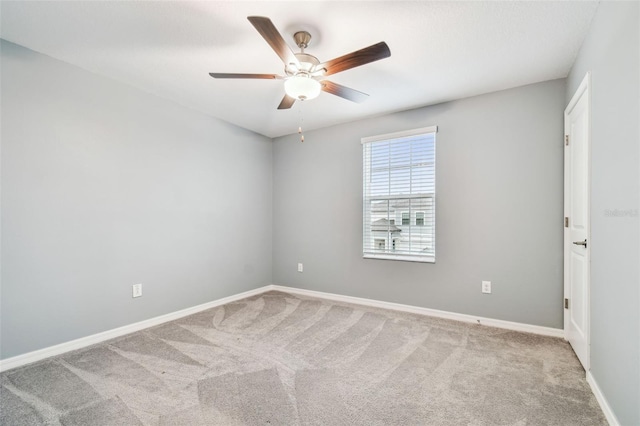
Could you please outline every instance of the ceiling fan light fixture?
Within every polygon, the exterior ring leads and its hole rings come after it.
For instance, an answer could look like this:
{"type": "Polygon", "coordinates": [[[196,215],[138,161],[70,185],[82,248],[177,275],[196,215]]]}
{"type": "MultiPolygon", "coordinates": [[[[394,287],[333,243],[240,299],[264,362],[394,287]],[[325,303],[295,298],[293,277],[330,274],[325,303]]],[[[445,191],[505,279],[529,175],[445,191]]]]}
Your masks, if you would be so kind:
{"type": "Polygon", "coordinates": [[[285,79],[284,86],[286,94],[291,97],[298,100],[310,100],[319,96],[322,88],[320,82],[307,75],[296,75],[285,79]]]}

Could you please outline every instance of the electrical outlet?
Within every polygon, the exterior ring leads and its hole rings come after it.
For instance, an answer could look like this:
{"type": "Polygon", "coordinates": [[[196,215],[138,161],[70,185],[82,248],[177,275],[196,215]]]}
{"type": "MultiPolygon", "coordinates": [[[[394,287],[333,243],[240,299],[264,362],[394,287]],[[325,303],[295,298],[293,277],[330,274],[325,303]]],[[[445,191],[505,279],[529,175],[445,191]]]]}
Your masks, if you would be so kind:
{"type": "Polygon", "coordinates": [[[303,265],[302,263],[298,263],[297,270],[298,272],[302,273],[303,271],[303,265]]]}
{"type": "Polygon", "coordinates": [[[491,292],[491,282],[489,281],[482,281],[482,293],[485,293],[490,294],[491,292]]]}
{"type": "Polygon", "coordinates": [[[143,296],[142,295],[142,285],[141,283],[139,284],[134,284],[132,287],[132,297],[134,298],[143,296]]]}

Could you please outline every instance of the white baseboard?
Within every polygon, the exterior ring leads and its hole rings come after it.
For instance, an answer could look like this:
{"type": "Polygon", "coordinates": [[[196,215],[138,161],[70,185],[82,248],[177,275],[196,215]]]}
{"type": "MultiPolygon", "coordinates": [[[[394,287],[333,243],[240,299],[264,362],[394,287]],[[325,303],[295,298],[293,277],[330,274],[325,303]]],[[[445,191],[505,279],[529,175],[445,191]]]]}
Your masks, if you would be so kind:
{"type": "Polygon", "coordinates": [[[156,317],[128,325],[103,332],[45,348],[9,358],[0,361],[0,372],[8,370],[44,359],[53,356],[59,355],[74,350],[79,349],[114,338],[177,319],[238,300],[263,293],[272,289],[271,284],[263,287],[241,293],[196,306],[156,317]]]}
{"type": "Polygon", "coordinates": [[[5,371],[50,357],[62,354],[157,325],[238,300],[273,290],[336,301],[418,314],[478,324],[500,328],[548,336],[559,337],[564,337],[563,330],[526,324],[486,318],[414,306],[322,292],[277,285],[268,285],[259,288],[234,295],[196,306],[121,327],[45,348],[6,359],[0,361],[0,372],[5,371]]]}
{"type": "MultiPolygon", "coordinates": [[[[212,308],[269,291],[281,291],[287,293],[367,306],[442,318],[524,332],[554,337],[564,338],[564,330],[558,329],[481,317],[414,306],[376,300],[276,285],[269,285],[164,315],[60,344],[2,360],[0,360],[0,372],[2,372],[60,354],[79,349],[98,343],[193,314],[212,308]]],[[[620,424],[591,373],[587,371],[586,378],[607,420],[611,426],[619,426],[620,424]]]]}
{"type": "Polygon", "coordinates": [[[614,413],[609,404],[607,400],[604,396],[590,370],[586,375],[587,382],[590,386],[592,391],[596,398],[610,426],[620,426],[620,423],[614,413]]]}
{"type": "Polygon", "coordinates": [[[413,313],[423,315],[460,321],[511,330],[530,333],[547,336],[564,338],[564,330],[553,328],[527,324],[494,319],[475,316],[408,305],[363,298],[348,296],[276,285],[272,285],[272,290],[276,290],[288,293],[320,298],[342,302],[362,305],[393,310],[413,313]]]}

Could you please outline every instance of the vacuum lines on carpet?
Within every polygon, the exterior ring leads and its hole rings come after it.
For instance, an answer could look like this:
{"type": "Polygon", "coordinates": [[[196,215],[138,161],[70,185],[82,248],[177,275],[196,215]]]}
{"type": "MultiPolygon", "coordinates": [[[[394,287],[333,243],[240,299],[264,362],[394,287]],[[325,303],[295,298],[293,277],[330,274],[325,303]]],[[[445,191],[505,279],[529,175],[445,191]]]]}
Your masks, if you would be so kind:
{"type": "Polygon", "coordinates": [[[0,425],[13,425],[351,425],[606,425],[605,419],[585,379],[585,373],[568,344],[560,339],[405,313],[342,303],[272,291],[202,312],[135,333],[9,371],[0,375],[0,425]]]}

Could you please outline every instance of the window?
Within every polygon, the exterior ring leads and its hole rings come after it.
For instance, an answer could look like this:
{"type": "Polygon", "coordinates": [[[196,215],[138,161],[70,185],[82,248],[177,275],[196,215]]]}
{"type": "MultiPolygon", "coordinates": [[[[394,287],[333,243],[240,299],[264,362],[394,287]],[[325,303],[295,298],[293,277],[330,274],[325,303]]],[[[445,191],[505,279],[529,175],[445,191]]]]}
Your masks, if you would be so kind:
{"type": "Polygon", "coordinates": [[[363,257],[424,262],[435,262],[435,146],[437,126],[403,132],[363,138],[363,257]]]}

